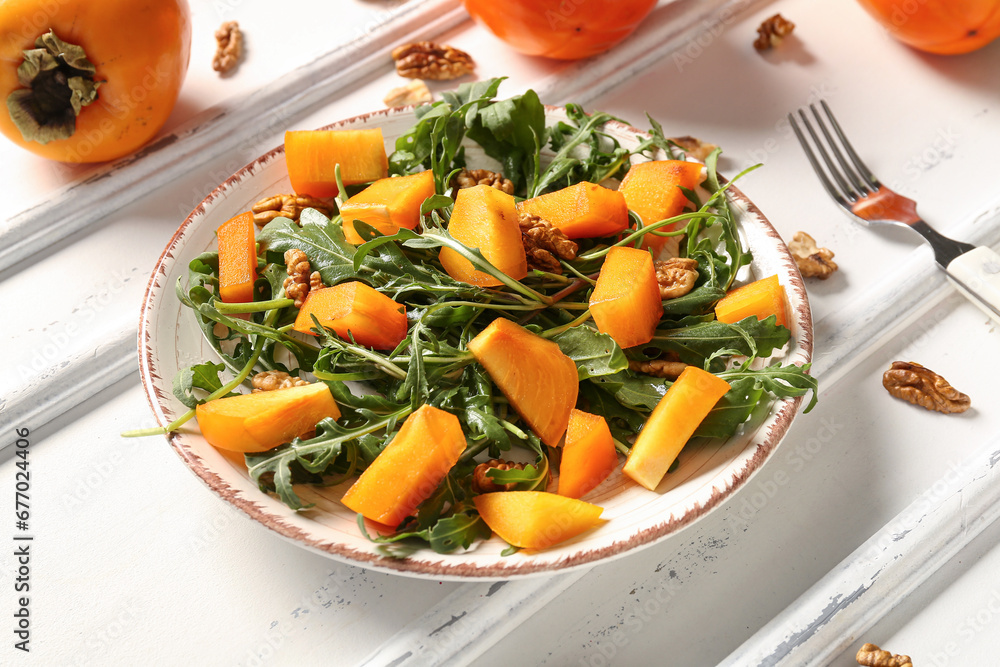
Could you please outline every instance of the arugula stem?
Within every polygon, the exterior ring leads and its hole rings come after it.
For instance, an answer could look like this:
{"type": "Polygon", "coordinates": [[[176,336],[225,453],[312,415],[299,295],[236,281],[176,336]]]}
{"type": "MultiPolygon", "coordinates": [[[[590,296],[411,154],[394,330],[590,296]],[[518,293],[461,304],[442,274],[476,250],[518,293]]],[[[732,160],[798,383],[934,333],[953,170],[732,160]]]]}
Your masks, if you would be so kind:
{"type": "MultiPolygon", "coordinates": [[[[606,255],[612,247],[626,246],[648,233],[654,232],[660,228],[685,220],[711,217],[717,214],[706,211],[696,211],[682,214],[647,225],[640,229],[635,231],[611,246],[577,257],[578,260],[587,261],[600,258],[606,255]]],[[[685,233],[685,228],[668,232],[656,232],[656,236],[679,236],[685,233]]]]}
{"type": "MultiPolygon", "coordinates": [[[[206,402],[219,398],[224,396],[244,382],[255,366],[264,348],[267,338],[262,335],[257,335],[254,340],[251,355],[247,362],[236,376],[228,383],[208,395],[206,402]]],[[[197,410],[191,409],[166,426],[157,428],[133,430],[122,433],[122,437],[142,437],[156,435],[165,435],[178,429],[195,416],[197,410]]],[[[264,320],[264,326],[273,326],[282,308],[277,308],[268,312],[264,320]]],[[[285,301],[279,296],[278,301],[285,301]]]]}
{"type": "Polygon", "coordinates": [[[215,309],[224,314],[237,314],[263,312],[274,309],[279,309],[288,307],[294,305],[294,300],[286,298],[272,299],[267,301],[235,303],[227,303],[215,299],[212,304],[215,309]]]}
{"type": "MultiPolygon", "coordinates": [[[[231,381],[212,393],[206,398],[206,402],[222,397],[243,383],[256,364],[263,349],[266,338],[258,336],[254,343],[252,354],[246,365],[231,381]]],[[[156,435],[165,435],[176,430],[196,415],[196,409],[191,409],[165,427],[127,431],[122,433],[122,437],[142,437],[156,435]]]]}
{"type": "MultiPolygon", "coordinates": [[[[302,458],[315,452],[330,448],[331,443],[338,442],[343,443],[377,431],[396,421],[409,415],[414,409],[410,406],[406,406],[389,414],[383,419],[368,423],[363,426],[351,430],[337,438],[330,439],[322,438],[323,442],[310,445],[291,445],[288,450],[281,451],[280,455],[287,456],[291,454],[296,458],[302,458]]],[[[253,472],[258,468],[269,464],[268,459],[248,468],[248,472],[253,480],[253,472]]]]}
{"type": "Polygon", "coordinates": [[[465,245],[450,237],[437,233],[428,233],[427,236],[431,236],[442,245],[450,248],[469,261],[480,270],[492,276],[511,289],[524,296],[545,305],[550,305],[552,301],[549,297],[534,290],[519,281],[515,280],[495,267],[490,263],[473,254],[465,245]]]}
{"type": "Polygon", "coordinates": [[[566,331],[582,324],[590,319],[592,315],[589,309],[588,310],[570,322],[560,326],[544,331],[539,334],[542,338],[550,339],[566,331]]]}

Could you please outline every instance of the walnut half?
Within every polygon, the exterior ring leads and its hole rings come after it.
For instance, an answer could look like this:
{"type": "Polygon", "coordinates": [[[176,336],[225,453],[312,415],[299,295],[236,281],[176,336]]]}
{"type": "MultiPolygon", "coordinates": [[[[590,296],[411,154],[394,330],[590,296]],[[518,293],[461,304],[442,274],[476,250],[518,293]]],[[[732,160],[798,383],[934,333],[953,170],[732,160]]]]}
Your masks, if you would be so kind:
{"type": "Polygon", "coordinates": [[[428,104],[433,101],[433,97],[429,89],[424,81],[420,79],[416,79],[403,86],[394,88],[390,90],[383,100],[387,107],[391,107],[428,104]]]}
{"type": "Polygon", "coordinates": [[[753,44],[754,48],[760,52],[766,51],[772,48],[779,46],[785,37],[792,33],[795,27],[794,23],[787,20],[779,14],[775,14],[762,22],[757,29],[758,37],[753,44]]]}
{"type": "Polygon", "coordinates": [[[653,262],[661,299],[666,300],[683,296],[691,291],[698,277],[698,261],[690,258],[674,258],[653,262]]]}
{"type": "Polygon", "coordinates": [[[863,667],[913,667],[912,662],[910,657],[905,655],[895,655],[887,651],[881,649],[876,645],[870,643],[866,643],[861,647],[856,656],[856,662],[863,667]]]}
{"type": "Polygon", "coordinates": [[[243,50],[243,37],[237,21],[228,21],[223,23],[215,33],[217,44],[217,50],[212,62],[213,69],[221,74],[226,74],[236,68],[242,56],[243,50]]]}
{"type": "Polygon", "coordinates": [[[536,269],[553,273],[562,273],[561,259],[569,261],[575,259],[579,248],[578,244],[567,238],[563,232],[538,216],[519,211],[519,225],[529,269],[536,269]]]}
{"type": "Polygon", "coordinates": [[[693,136],[687,135],[686,136],[672,137],[668,140],[682,149],[686,155],[702,162],[719,146],[705,142],[693,136]]]}
{"type": "Polygon", "coordinates": [[[450,80],[474,72],[475,63],[469,54],[453,47],[429,41],[423,41],[403,45],[393,50],[391,55],[395,63],[397,73],[403,77],[436,80],[450,80]]]}
{"type": "Polygon", "coordinates": [[[813,238],[805,232],[798,231],[794,236],[788,247],[803,277],[817,277],[823,281],[838,269],[838,265],[833,261],[834,253],[826,248],[819,248],[813,238]]]}
{"type": "Polygon", "coordinates": [[[895,361],[883,375],[883,385],[891,395],[929,410],[934,410],[948,414],[965,412],[972,404],[969,396],[953,388],[943,377],[919,364],[912,362],[895,361]]]}
{"type": "Polygon", "coordinates": [[[306,195],[280,194],[262,199],[253,205],[251,209],[256,226],[262,227],[277,217],[283,217],[298,222],[302,211],[308,208],[314,208],[328,217],[332,216],[334,209],[330,204],[306,195]]]}

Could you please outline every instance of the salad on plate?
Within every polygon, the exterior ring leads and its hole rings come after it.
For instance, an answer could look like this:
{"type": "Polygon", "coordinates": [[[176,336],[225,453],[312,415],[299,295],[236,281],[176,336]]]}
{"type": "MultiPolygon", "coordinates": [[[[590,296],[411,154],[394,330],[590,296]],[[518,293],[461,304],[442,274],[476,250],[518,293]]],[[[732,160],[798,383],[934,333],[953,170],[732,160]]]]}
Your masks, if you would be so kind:
{"type": "Polygon", "coordinates": [[[683,447],[731,436],[775,400],[806,395],[817,388],[808,366],[772,360],[790,339],[784,291],[775,275],[753,279],[744,268],[750,264],[724,180],[717,175],[718,149],[697,162],[652,119],[648,136],[627,149],[606,129],[618,119],[567,104],[556,123],[533,91],[497,101],[499,79],[466,84],[415,111],[416,122],[386,155],[379,130],[290,131],[284,150],[295,193],[329,205],[274,218],[257,230],[249,210],[218,227],[218,248],[194,259],[175,291],[217,356],[180,369],[172,393],[190,411],[158,432],[176,430],[193,416],[210,445],[244,455],[248,473],[263,493],[274,494],[293,510],[309,511],[301,485],[344,486],[341,502],[359,516],[359,529],[388,555],[403,556],[419,547],[450,554],[497,534],[515,550],[547,548],[601,525],[601,508],[586,500],[605,481],[623,476],[653,492],[668,482],[683,447]]]}

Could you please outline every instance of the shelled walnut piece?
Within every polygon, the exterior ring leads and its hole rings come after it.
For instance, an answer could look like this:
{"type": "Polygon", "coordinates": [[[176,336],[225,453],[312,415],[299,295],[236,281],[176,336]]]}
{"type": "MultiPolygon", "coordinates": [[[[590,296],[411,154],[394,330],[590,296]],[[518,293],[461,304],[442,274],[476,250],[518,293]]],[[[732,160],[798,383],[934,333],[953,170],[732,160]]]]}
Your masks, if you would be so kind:
{"type": "Polygon", "coordinates": [[[305,253],[299,249],[290,249],[284,253],[284,258],[288,275],[283,284],[287,298],[294,299],[296,308],[301,308],[310,290],[321,289],[324,285],[319,271],[310,272],[311,266],[305,253]]]}
{"type": "Polygon", "coordinates": [[[948,414],[965,412],[972,404],[969,396],[953,388],[943,377],[919,364],[912,362],[895,361],[883,375],[883,385],[891,395],[929,410],[934,410],[948,414]]]}
{"type": "Polygon", "coordinates": [[[560,259],[568,261],[575,259],[579,248],[578,244],[567,238],[563,232],[538,216],[519,211],[518,216],[522,239],[529,269],[537,269],[553,273],[562,273],[560,259]]]}
{"type": "Polygon", "coordinates": [[[251,210],[256,226],[262,227],[277,217],[283,217],[298,222],[303,210],[313,208],[330,218],[333,213],[333,207],[325,202],[306,195],[280,194],[262,199],[252,206],[251,210]]]}
{"type": "Polygon", "coordinates": [[[428,104],[433,101],[433,97],[429,89],[424,81],[420,79],[416,79],[403,86],[397,87],[390,90],[383,100],[387,107],[428,104]]]}
{"type": "Polygon", "coordinates": [[[865,643],[859,650],[856,656],[856,661],[860,666],[867,667],[913,667],[912,662],[910,657],[905,655],[895,655],[887,651],[881,649],[876,645],[869,643],[865,643]]]}
{"type": "Polygon", "coordinates": [[[484,169],[461,169],[452,179],[450,184],[453,189],[462,189],[474,187],[478,185],[488,185],[493,188],[498,189],[510,195],[514,195],[514,187],[512,182],[499,173],[484,169]]]}
{"type": "Polygon", "coordinates": [[[630,370],[652,376],[662,378],[677,378],[689,364],[679,361],[675,353],[669,353],[666,358],[643,361],[629,360],[629,366],[630,370]]]}
{"type": "Polygon", "coordinates": [[[775,14],[767,19],[757,28],[758,36],[753,45],[757,51],[762,52],[780,45],[785,37],[792,33],[795,27],[795,24],[785,19],[779,14],[775,14]]]}
{"type": "Polygon", "coordinates": [[[513,469],[524,470],[524,464],[511,462],[498,459],[491,459],[488,461],[477,465],[473,472],[473,477],[472,486],[473,490],[479,493],[488,493],[511,490],[517,485],[513,483],[503,484],[497,483],[486,474],[490,469],[508,470],[513,469]]]}
{"type": "Polygon", "coordinates": [[[682,149],[686,155],[702,162],[719,146],[705,142],[695,137],[689,135],[680,137],[672,137],[667,139],[682,149]]]}
{"type": "Polygon", "coordinates": [[[253,393],[257,393],[308,385],[310,383],[298,377],[293,377],[286,372],[275,370],[259,372],[252,379],[253,393]]]}
{"type": "Polygon", "coordinates": [[[813,238],[807,233],[800,231],[794,235],[788,247],[803,277],[817,277],[823,281],[838,269],[838,265],[833,261],[834,253],[826,248],[819,248],[813,238]]]}
{"type": "Polygon", "coordinates": [[[669,258],[671,259],[653,262],[661,299],[665,300],[679,297],[685,295],[691,291],[698,277],[698,262],[690,258],[669,258]]]}
{"type": "Polygon", "coordinates": [[[215,33],[215,37],[217,41],[217,50],[213,59],[212,66],[215,71],[225,74],[235,69],[242,55],[242,48],[243,38],[238,23],[234,21],[228,21],[223,23],[215,33]]]}
{"type": "Polygon", "coordinates": [[[403,45],[393,50],[391,55],[395,63],[397,73],[403,77],[436,80],[447,80],[454,79],[473,72],[476,64],[468,53],[447,45],[442,45],[429,41],[423,41],[403,45]]]}

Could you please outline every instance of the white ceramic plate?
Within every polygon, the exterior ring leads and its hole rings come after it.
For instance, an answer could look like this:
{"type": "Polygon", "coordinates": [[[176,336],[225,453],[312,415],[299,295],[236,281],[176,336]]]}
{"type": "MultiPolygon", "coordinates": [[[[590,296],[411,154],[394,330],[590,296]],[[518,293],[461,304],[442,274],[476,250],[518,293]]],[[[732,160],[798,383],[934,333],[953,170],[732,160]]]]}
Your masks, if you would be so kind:
{"type": "MultiPolygon", "coordinates": [[[[354,514],[338,502],[347,485],[319,488],[301,484],[296,490],[304,501],[316,505],[307,511],[293,512],[274,496],[262,493],[248,477],[241,455],[224,454],[206,443],[193,421],[167,439],[187,466],[222,498],[272,530],[302,546],[352,564],[399,574],[437,579],[502,579],[561,571],[612,559],[670,536],[716,507],[763,465],[786,432],[798,408],[801,398],[780,400],[742,432],[726,441],[714,441],[682,452],[679,469],[667,476],[655,494],[616,474],[583,499],[604,507],[607,524],[547,550],[500,556],[507,545],[496,537],[469,550],[443,555],[424,548],[404,560],[385,557],[359,531],[354,514]]],[[[203,338],[191,312],[177,301],[173,288],[180,276],[186,280],[188,263],[201,253],[216,248],[215,229],[265,196],[290,191],[282,146],[249,164],[217,188],[184,221],[160,257],[147,287],[140,323],[140,374],[152,409],[161,425],[168,424],[187,410],[172,395],[171,382],[178,369],[216,357],[203,338]]],[[[780,357],[783,363],[807,363],[813,354],[811,317],[803,282],[785,245],[758,209],[735,188],[729,188],[745,243],[753,253],[752,278],[777,274],[787,293],[792,338],[780,357]]],[[[415,121],[412,110],[385,110],[333,124],[329,128],[382,128],[388,149],[415,121]]],[[[605,129],[625,146],[634,146],[643,133],[624,124],[610,123],[605,129]]],[[[471,166],[490,167],[481,151],[468,153],[471,166]]],[[[560,109],[548,109],[549,123],[566,118],[560,109]]]]}

